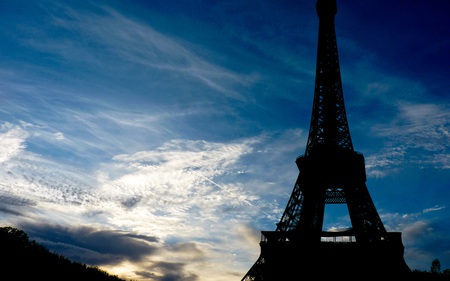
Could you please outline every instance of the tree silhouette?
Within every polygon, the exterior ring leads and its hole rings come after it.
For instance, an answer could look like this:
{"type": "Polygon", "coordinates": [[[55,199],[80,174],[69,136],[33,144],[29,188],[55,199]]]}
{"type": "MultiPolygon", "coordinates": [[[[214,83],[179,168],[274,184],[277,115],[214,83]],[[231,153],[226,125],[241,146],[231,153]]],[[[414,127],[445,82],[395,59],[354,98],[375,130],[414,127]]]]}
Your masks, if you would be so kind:
{"type": "Polygon", "coordinates": [[[440,261],[438,259],[434,259],[431,264],[430,271],[432,273],[436,274],[441,273],[441,268],[440,261]]]}

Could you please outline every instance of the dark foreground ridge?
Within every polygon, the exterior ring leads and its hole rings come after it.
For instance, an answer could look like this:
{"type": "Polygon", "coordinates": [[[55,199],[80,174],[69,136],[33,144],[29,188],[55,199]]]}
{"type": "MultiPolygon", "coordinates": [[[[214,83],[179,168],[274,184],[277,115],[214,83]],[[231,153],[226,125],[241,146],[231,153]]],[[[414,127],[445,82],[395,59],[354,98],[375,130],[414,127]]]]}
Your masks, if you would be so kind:
{"type": "Polygon", "coordinates": [[[44,280],[51,281],[58,280],[73,281],[77,280],[90,281],[125,281],[116,276],[108,274],[107,272],[96,267],[89,266],[77,262],[73,262],[62,256],[51,252],[34,241],[29,241],[29,237],[24,231],[10,227],[0,227],[0,246],[1,252],[0,257],[0,280],[44,280]]]}
{"type": "MultiPolygon", "coordinates": [[[[24,231],[10,227],[0,227],[0,247],[1,251],[0,260],[0,280],[40,280],[53,281],[57,280],[72,281],[126,281],[96,267],[92,267],[81,263],[73,262],[62,256],[51,252],[34,241],[29,241],[29,237],[24,231]]],[[[409,279],[400,281],[450,281],[450,269],[441,270],[439,261],[437,259],[432,262],[430,271],[413,270],[409,279]]],[[[363,275],[360,280],[365,280],[363,275]]],[[[371,277],[369,273],[367,277],[371,277]]]]}

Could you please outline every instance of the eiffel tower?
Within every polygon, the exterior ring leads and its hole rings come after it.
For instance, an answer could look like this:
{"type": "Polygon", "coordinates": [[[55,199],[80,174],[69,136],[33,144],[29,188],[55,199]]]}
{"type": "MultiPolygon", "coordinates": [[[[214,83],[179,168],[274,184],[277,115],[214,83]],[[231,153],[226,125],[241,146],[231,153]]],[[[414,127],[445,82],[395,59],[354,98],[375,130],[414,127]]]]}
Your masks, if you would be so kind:
{"type": "Polygon", "coordinates": [[[262,231],[261,252],[258,259],[241,281],[315,280],[340,277],[349,280],[361,280],[366,279],[377,280],[401,280],[412,272],[403,259],[404,249],[400,232],[387,232],[377,212],[366,185],[366,176],[364,158],[362,154],[354,151],[347,120],[342,87],[334,21],[337,10],[336,0],[317,0],[316,9],[319,20],[319,28],[314,99],[309,134],[304,156],[298,157],[295,161],[300,171],[291,196],[275,231],[262,231]],[[326,204],[347,204],[351,228],[338,232],[322,231],[326,204]]]}

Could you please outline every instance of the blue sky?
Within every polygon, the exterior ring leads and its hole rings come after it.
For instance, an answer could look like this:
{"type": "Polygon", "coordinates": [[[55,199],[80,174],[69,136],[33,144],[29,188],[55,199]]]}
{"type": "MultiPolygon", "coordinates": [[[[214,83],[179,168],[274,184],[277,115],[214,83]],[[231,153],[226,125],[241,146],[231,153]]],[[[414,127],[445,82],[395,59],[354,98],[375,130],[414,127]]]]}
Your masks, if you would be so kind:
{"type": "MultiPolygon", "coordinates": [[[[298,174],[294,159],[304,153],[312,110],[318,26],[314,0],[250,1],[158,1],[104,1],[2,0],[0,4],[0,166],[0,225],[20,228],[39,243],[73,260],[99,267],[126,279],[211,281],[240,280],[259,256],[260,230],[274,230],[286,205],[298,174]]],[[[406,262],[413,269],[428,270],[434,258],[440,259],[442,269],[450,268],[450,44],[449,2],[445,0],[409,1],[338,1],[338,13],[335,21],[346,109],[354,148],[365,156],[369,191],[387,231],[402,231],[406,262]]],[[[344,204],[332,210],[326,209],[325,228],[350,226],[344,204]]]]}

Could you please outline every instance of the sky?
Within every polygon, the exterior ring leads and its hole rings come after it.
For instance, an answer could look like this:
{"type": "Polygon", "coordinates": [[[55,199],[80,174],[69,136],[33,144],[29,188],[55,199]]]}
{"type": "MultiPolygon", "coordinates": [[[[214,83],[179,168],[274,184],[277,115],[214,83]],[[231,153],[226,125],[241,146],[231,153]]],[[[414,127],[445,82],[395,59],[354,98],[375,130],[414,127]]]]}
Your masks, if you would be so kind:
{"type": "MultiPolygon", "coordinates": [[[[126,0],[67,1],[47,0],[1,0],[0,6],[0,226],[12,226],[25,231],[32,240],[74,261],[96,266],[122,278],[143,281],[220,281],[241,280],[259,256],[260,230],[273,231],[285,208],[299,172],[294,160],[305,152],[313,101],[318,24],[314,0],[219,1],[203,0],[126,0]]],[[[446,0],[406,1],[339,1],[335,22],[346,111],[354,149],[365,156],[368,189],[386,230],[402,232],[405,260],[411,269],[428,270],[433,259],[439,259],[442,269],[450,268],[450,34],[450,2],[446,0]]],[[[345,204],[326,208],[324,230],[350,226],[345,204]]]]}

